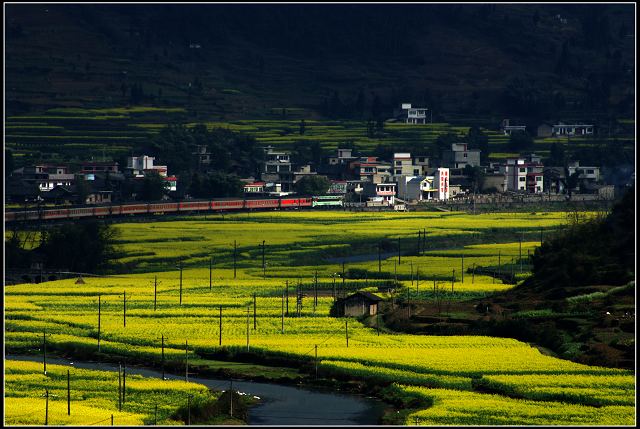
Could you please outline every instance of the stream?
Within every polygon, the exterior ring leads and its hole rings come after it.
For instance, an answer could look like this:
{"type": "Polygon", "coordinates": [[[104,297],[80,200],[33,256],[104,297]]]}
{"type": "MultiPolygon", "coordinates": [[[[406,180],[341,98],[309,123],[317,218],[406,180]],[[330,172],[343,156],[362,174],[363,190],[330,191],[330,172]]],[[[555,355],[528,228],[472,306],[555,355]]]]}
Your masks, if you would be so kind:
{"type": "MultiPolygon", "coordinates": [[[[248,425],[324,425],[377,425],[384,411],[384,404],[377,399],[354,394],[330,393],[291,386],[285,386],[276,384],[233,380],[233,390],[259,397],[261,402],[248,410],[248,425]]],[[[47,364],[67,365],[78,368],[118,372],[118,366],[112,363],[98,362],[87,362],[58,358],[47,358],[47,364]]],[[[209,378],[190,377],[189,381],[202,384],[213,390],[227,390],[231,384],[229,380],[209,378]]],[[[137,374],[147,377],[162,378],[161,372],[141,367],[127,366],[127,374],[137,374]]],[[[43,361],[41,356],[7,355],[4,360],[43,361]]],[[[165,379],[184,380],[183,376],[165,373],[165,379]]]]}

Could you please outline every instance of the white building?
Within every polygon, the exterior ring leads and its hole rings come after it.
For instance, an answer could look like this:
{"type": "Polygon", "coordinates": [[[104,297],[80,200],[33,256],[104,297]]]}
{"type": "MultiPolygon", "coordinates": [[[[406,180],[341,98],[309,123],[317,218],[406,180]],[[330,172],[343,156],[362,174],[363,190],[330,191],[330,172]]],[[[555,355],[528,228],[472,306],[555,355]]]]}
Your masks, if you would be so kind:
{"type": "Polygon", "coordinates": [[[509,158],[505,164],[500,165],[499,172],[504,174],[506,178],[507,190],[516,192],[543,193],[543,165],[535,162],[529,162],[522,158],[509,158]]]}
{"type": "Polygon", "coordinates": [[[450,177],[449,172],[449,168],[444,168],[442,167],[437,169],[437,173],[435,177],[435,183],[437,191],[437,199],[442,200],[449,200],[449,187],[450,189],[449,180],[450,177]]]}
{"type": "Polygon", "coordinates": [[[420,108],[412,107],[410,103],[402,103],[402,111],[406,113],[405,123],[410,124],[427,124],[427,114],[428,108],[420,108]]]}
{"type": "Polygon", "coordinates": [[[592,135],[594,132],[594,125],[579,124],[575,124],[571,125],[560,123],[562,124],[552,125],[552,136],[569,136],[592,135]]]}
{"type": "Polygon", "coordinates": [[[154,165],[155,158],[150,156],[143,155],[138,157],[127,157],[127,165],[126,169],[128,173],[134,177],[144,177],[145,173],[156,171],[161,177],[167,177],[167,166],[159,165],[154,165]]]}

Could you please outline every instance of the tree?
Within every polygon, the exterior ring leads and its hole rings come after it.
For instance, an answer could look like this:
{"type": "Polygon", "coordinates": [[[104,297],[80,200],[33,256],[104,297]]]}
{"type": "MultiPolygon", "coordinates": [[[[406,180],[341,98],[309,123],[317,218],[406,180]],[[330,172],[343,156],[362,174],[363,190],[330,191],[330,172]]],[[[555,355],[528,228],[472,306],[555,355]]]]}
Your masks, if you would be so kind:
{"type": "Polygon", "coordinates": [[[304,195],[325,195],[331,184],[331,183],[328,179],[323,176],[306,176],[301,179],[295,183],[295,188],[297,193],[304,195]]]}
{"type": "Polygon", "coordinates": [[[513,132],[510,136],[508,146],[510,150],[519,151],[523,151],[532,148],[533,144],[533,138],[528,133],[523,131],[513,132]]]}
{"type": "Polygon", "coordinates": [[[243,184],[238,177],[232,174],[228,174],[221,172],[213,172],[203,176],[196,174],[192,177],[191,185],[189,192],[192,197],[199,198],[213,198],[236,197],[242,196],[243,190],[243,184]]]}
{"type": "Polygon", "coordinates": [[[37,250],[44,255],[46,267],[68,269],[73,272],[85,272],[92,273],[107,267],[111,261],[118,256],[118,251],[115,245],[115,240],[117,236],[117,230],[107,224],[92,220],[84,222],[67,224],[49,231],[44,242],[37,250]]]}
{"type": "Polygon", "coordinates": [[[457,134],[453,133],[440,134],[436,140],[435,153],[432,153],[432,157],[440,159],[442,155],[442,151],[451,150],[451,144],[455,143],[460,140],[457,134]]]}
{"type": "Polygon", "coordinates": [[[486,160],[488,160],[489,150],[489,141],[488,136],[481,131],[479,127],[475,126],[472,126],[467,133],[466,140],[470,148],[477,149],[481,150],[481,163],[485,164],[486,160]]]}
{"type": "Polygon", "coordinates": [[[564,166],[567,160],[564,145],[555,142],[551,145],[549,157],[547,160],[546,165],[555,166],[564,166]]]}
{"type": "Polygon", "coordinates": [[[142,182],[142,187],[140,195],[140,199],[147,201],[154,201],[162,199],[168,187],[168,183],[164,180],[165,179],[156,172],[151,172],[146,174],[142,182]]]}
{"type": "Polygon", "coordinates": [[[484,174],[482,168],[476,166],[466,165],[464,169],[464,173],[470,181],[472,185],[473,192],[477,194],[482,187],[484,181],[484,174]]]}

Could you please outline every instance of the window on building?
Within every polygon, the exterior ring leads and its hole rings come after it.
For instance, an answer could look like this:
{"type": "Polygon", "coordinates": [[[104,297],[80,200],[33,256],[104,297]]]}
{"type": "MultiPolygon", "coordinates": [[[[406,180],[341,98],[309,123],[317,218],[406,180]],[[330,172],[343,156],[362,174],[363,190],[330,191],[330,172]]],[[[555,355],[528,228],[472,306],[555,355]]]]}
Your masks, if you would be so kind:
{"type": "Polygon", "coordinates": [[[465,152],[463,155],[464,158],[467,158],[468,156],[469,155],[465,152]]]}
{"type": "Polygon", "coordinates": [[[588,169],[590,170],[587,170],[587,174],[593,174],[596,172],[592,169],[588,169]]]}
{"type": "Polygon", "coordinates": [[[537,182],[542,181],[542,177],[541,176],[537,176],[536,179],[537,182]]]}
{"type": "Polygon", "coordinates": [[[526,180],[526,178],[524,177],[519,177],[519,181],[521,182],[525,182],[526,180]]]}
{"type": "Polygon", "coordinates": [[[526,172],[526,168],[521,168],[520,167],[519,172],[523,173],[526,172]]]}
{"type": "Polygon", "coordinates": [[[400,169],[396,169],[395,172],[396,175],[400,175],[402,172],[402,170],[400,169]]]}

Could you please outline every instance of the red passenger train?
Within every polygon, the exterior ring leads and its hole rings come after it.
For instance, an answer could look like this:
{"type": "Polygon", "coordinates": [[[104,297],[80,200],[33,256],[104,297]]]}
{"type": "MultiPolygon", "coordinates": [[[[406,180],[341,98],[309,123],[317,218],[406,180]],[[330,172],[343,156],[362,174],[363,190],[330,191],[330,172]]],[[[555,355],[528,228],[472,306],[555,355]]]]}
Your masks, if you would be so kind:
{"type": "Polygon", "coordinates": [[[238,210],[283,209],[292,209],[312,207],[312,197],[288,197],[284,198],[242,200],[236,199],[220,199],[205,201],[192,201],[149,203],[136,203],[102,206],[45,209],[37,210],[23,210],[5,211],[5,222],[32,220],[44,220],[77,219],[92,217],[100,217],[141,214],[157,214],[206,211],[211,212],[222,212],[238,210]]]}

